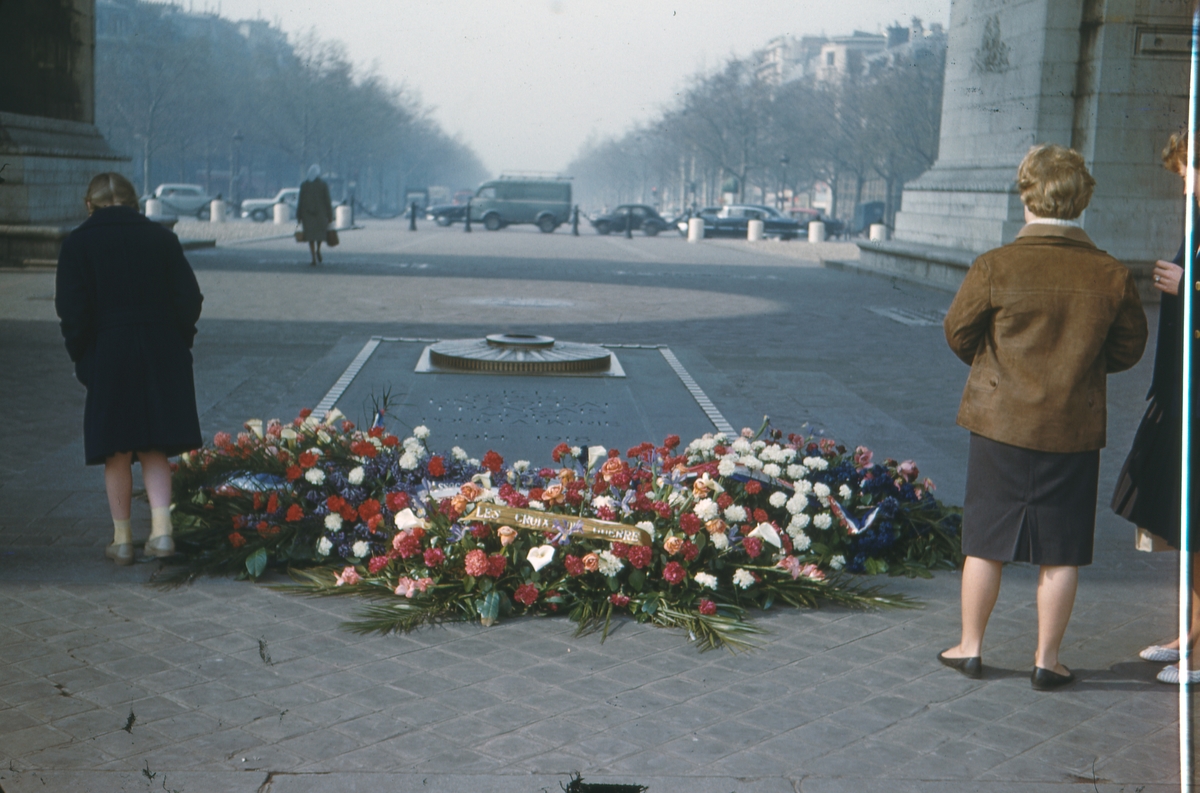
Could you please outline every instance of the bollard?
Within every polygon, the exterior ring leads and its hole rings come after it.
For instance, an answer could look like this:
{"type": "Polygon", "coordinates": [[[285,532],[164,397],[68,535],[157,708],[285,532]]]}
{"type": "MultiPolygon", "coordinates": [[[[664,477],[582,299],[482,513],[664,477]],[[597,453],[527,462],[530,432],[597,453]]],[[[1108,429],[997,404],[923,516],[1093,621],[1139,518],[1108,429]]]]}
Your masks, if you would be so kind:
{"type": "Polygon", "coordinates": [[[410,204],[410,218],[409,231],[417,231],[416,219],[417,215],[417,204],[415,201],[410,204]]]}
{"type": "Polygon", "coordinates": [[[693,217],[688,220],[687,227],[687,241],[690,243],[699,243],[704,237],[704,222],[703,218],[697,217],[693,217]]]}
{"type": "Polygon", "coordinates": [[[465,215],[464,232],[467,233],[472,233],[471,222],[472,198],[469,197],[467,203],[465,215]]]}
{"type": "Polygon", "coordinates": [[[872,223],[869,228],[869,241],[887,241],[887,225],[880,223],[872,223]]]}
{"type": "Polygon", "coordinates": [[[288,223],[290,219],[290,208],[286,203],[280,202],[273,205],[273,222],[277,225],[282,225],[288,223]]]}
{"type": "Polygon", "coordinates": [[[824,222],[820,221],[812,221],[808,223],[808,241],[811,243],[822,242],[826,240],[826,227],[824,222]]]}
{"type": "Polygon", "coordinates": [[[145,213],[146,217],[151,218],[159,218],[163,216],[163,205],[160,199],[151,198],[146,200],[145,213]]]}
{"type": "Polygon", "coordinates": [[[226,222],[226,205],[222,200],[214,199],[210,205],[210,223],[222,223],[226,222]]]}
{"type": "Polygon", "coordinates": [[[624,235],[627,239],[632,239],[632,235],[633,217],[632,208],[628,208],[626,214],[626,219],[624,235]]]}
{"type": "Polygon", "coordinates": [[[763,238],[764,224],[763,220],[753,219],[748,222],[747,235],[747,241],[758,241],[763,238]]]}
{"type": "Polygon", "coordinates": [[[572,229],[571,231],[572,235],[578,237],[579,235],[579,208],[577,204],[573,209],[571,225],[572,229]]]}
{"type": "Polygon", "coordinates": [[[352,211],[350,206],[343,204],[335,207],[335,229],[347,229],[353,227],[352,215],[352,211]]]}

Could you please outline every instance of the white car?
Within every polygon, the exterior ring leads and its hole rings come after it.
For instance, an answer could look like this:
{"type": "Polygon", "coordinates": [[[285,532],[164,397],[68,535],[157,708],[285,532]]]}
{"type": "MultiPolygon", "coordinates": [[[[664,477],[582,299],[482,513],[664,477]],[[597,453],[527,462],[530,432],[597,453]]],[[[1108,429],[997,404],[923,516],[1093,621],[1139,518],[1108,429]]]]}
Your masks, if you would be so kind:
{"type": "Polygon", "coordinates": [[[244,199],[241,204],[241,217],[252,219],[257,222],[264,222],[273,217],[274,205],[282,203],[289,207],[289,219],[294,218],[299,196],[299,187],[282,189],[272,198],[244,199]]]}
{"type": "Polygon", "coordinates": [[[143,209],[148,198],[152,198],[160,200],[166,213],[181,216],[194,216],[202,220],[207,220],[210,215],[210,207],[213,197],[204,192],[203,186],[192,184],[168,184],[159,185],[150,196],[143,197],[140,201],[143,209]]]}

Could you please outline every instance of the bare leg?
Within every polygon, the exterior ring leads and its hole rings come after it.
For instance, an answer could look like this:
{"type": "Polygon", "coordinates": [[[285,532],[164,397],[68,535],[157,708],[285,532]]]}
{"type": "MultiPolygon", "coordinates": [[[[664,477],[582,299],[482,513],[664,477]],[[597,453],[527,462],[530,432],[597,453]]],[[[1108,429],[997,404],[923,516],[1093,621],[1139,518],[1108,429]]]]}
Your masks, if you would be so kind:
{"type": "Polygon", "coordinates": [[[127,452],[114,454],[105,460],[105,482],[111,515],[114,520],[129,520],[130,516],[132,489],[132,453],[127,452]]]}
{"type": "Polygon", "coordinates": [[[1034,665],[1062,674],[1067,674],[1068,670],[1059,663],[1059,650],[1073,607],[1078,581],[1078,568],[1073,566],[1054,566],[1044,565],[1040,567],[1037,594],[1038,624],[1038,644],[1034,665]]]}
{"type": "Polygon", "coordinates": [[[314,241],[309,241],[308,245],[310,250],[311,260],[311,265],[316,266],[318,262],[317,253],[317,247],[318,243],[314,241]]]}
{"type": "Polygon", "coordinates": [[[969,556],[965,559],[962,575],[961,609],[962,631],[960,644],[945,651],[944,656],[948,658],[981,657],[982,643],[987,624],[999,594],[1002,571],[1002,562],[969,556]]]}
{"type": "MultiPolygon", "coordinates": [[[[1197,578],[1196,573],[1200,568],[1200,554],[1191,553],[1193,573],[1192,582],[1192,622],[1189,632],[1189,645],[1194,647],[1200,636],[1200,597],[1200,579],[1197,578]]],[[[1178,649],[1180,645],[1178,636],[1170,642],[1162,646],[1173,649],[1178,649]]]]}
{"type": "Polygon", "coordinates": [[[317,261],[319,262],[323,261],[321,254],[321,243],[320,239],[315,243],[316,247],[315,250],[317,261]]]}
{"type": "Polygon", "coordinates": [[[163,453],[156,451],[138,452],[138,459],[141,465],[143,478],[150,504],[152,508],[170,507],[171,498],[171,471],[169,461],[163,453]]]}

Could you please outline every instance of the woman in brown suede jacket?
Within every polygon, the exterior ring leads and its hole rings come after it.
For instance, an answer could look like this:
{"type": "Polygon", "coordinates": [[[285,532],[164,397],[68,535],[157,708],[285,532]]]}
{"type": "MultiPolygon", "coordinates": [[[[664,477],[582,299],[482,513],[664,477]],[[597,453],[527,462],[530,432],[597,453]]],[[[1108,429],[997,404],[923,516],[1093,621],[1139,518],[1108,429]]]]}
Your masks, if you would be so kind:
{"type": "Polygon", "coordinates": [[[984,632],[999,592],[1003,561],[1020,561],[1040,565],[1037,593],[1038,637],[1032,680],[1034,689],[1049,690],[1071,683],[1075,677],[1058,660],[1059,649],[1073,606],[1080,565],[1091,564],[1100,450],[1106,443],[1106,374],[1126,370],[1139,361],[1147,339],[1147,325],[1133,277],[1122,264],[1096,247],[1076,221],[1088,203],[1095,183],[1078,152],[1056,145],[1039,145],[1030,150],[1018,168],[1018,181],[1027,224],[1012,243],[981,255],[970,268],[943,324],[950,348],[971,367],[956,423],[971,431],[963,521],[962,636],[959,644],[938,655],[941,662],[975,678],[982,676],[981,648],[984,632]]]}

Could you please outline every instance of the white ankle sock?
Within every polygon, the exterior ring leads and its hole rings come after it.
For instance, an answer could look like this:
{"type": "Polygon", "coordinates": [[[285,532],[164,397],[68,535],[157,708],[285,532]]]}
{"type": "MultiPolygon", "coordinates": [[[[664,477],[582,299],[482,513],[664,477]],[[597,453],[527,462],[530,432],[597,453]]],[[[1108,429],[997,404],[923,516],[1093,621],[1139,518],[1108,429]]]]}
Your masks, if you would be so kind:
{"type": "Polygon", "coordinates": [[[114,544],[126,544],[132,542],[131,527],[131,521],[128,519],[117,519],[113,518],[114,530],[114,544]]]}
{"type": "Polygon", "coordinates": [[[162,536],[172,536],[172,524],[171,520],[170,507],[151,507],[152,528],[150,538],[153,539],[162,536]]]}

